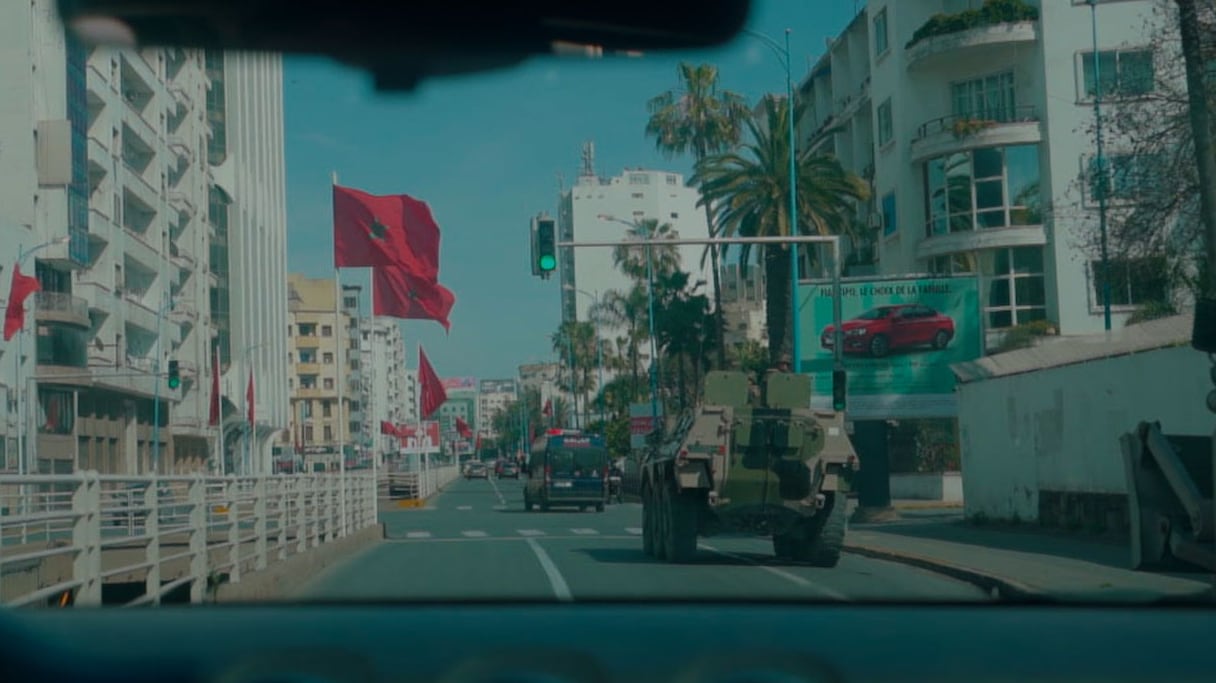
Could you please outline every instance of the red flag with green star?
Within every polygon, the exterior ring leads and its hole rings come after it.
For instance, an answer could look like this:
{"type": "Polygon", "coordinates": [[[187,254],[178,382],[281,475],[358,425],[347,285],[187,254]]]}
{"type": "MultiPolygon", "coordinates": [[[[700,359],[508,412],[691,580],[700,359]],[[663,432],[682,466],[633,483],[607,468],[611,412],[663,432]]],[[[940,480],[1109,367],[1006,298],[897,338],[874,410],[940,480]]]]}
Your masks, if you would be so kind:
{"type": "Polygon", "coordinates": [[[450,331],[449,315],[455,301],[454,293],[433,280],[418,276],[401,268],[380,267],[373,269],[373,315],[408,319],[426,319],[438,321],[446,330],[450,331]]]}
{"type": "Polygon", "coordinates": [[[333,185],[333,232],[335,268],[352,267],[397,267],[433,281],[438,278],[440,231],[427,204],[404,194],[388,195],[374,195],[355,189],[333,185]]]}

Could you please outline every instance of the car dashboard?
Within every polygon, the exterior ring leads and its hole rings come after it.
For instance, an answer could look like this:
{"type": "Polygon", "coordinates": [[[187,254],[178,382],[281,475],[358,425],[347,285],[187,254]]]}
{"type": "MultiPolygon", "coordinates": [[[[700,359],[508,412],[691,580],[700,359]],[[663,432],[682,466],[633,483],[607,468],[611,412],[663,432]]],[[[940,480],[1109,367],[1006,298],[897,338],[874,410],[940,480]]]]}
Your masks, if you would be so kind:
{"type": "Polygon", "coordinates": [[[628,683],[680,681],[686,683],[792,683],[898,681],[1195,681],[1212,681],[1216,618],[1210,608],[1138,606],[951,605],[650,603],[500,604],[303,604],[217,605],[126,610],[82,609],[0,613],[0,680],[10,683],[69,681],[84,683],[156,681],[255,683],[302,681],[317,683],[437,682],[442,683],[628,683]]]}

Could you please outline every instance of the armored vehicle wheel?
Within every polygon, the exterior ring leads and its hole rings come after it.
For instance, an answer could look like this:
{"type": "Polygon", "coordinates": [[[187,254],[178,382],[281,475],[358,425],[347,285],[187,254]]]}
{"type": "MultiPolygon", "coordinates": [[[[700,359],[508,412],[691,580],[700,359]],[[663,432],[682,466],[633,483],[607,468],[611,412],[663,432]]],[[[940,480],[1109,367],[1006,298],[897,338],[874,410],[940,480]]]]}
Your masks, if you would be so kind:
{"type": "Polygon", "coordinates": [[[847,497],[833,493],[826,493],[825,509],[812,522],[806,539],[799,547],[798,559],[819,567],[834,567],[838,564],[845,536],[847,497]]]}
{"type": "Polygon", "coordinates": [[[699,510],[699,491],[677,492],[669,488],[664,488],[664,493],[668,501],[667,507],[669,522],[666,539],[666,556],[668,561],[674,563],[689,563],[695,558],[697,545],[697,521],[699,510]]]}

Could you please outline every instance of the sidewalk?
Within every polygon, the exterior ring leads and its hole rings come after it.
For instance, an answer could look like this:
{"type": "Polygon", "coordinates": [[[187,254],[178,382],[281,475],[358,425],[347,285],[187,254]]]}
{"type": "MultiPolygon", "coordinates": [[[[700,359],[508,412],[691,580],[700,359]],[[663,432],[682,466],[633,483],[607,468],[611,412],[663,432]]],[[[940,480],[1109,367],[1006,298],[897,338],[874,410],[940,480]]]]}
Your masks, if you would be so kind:
{"type": "Polygon", "coordinates": [[[1048,596],[1062,599],[1128,601],[1184,596],[1212,590],[1213,576],[1206,574],[1166,574],[1135,571],[1129,568],[1130,552],[1125,544],[1074,534],[1057,533],[1033,527],[976,527],[963,522],[960,510],[939,510],[927,515],[907,515],[898,522],[851,525],[846,540],[846,552],[912,564],[975,583],[1004,597],[1037,599],[1048,596]]]}

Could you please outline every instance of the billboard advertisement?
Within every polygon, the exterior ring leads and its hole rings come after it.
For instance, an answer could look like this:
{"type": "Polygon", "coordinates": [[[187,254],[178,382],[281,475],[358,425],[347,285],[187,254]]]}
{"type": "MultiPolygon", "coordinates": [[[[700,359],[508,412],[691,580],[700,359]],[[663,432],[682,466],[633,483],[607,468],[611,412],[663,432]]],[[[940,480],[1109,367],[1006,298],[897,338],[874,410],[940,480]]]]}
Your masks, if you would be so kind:
{"type": "MultiPolygon", "coordinates": [[[[844,367],[848,373],[848,416],[853,419],[948,417],[956,415],[955,379],[949,365],[980,357],[983,345],[978,283],[973,276],[876,279],[844,279],[841,290],[844,367]]],[[[830,281],[804,281],[800,289],[799,319],[802,371],[813,376],[814,406],[828,408],[831,403],[831,373],[834,361],[833,288],[830,281]]]]}
{"type": "Polygon", "coordinates": [[[445,390],[449,392],[453,391],[476,392],[477,388],[477,380],[472,377],[451,377],[442,379],[442,384],[445,390]]]}
{"type": "Polygon", "coordinates": [[[487,379],[480,382],[480,393],[516,394],[515,379],[487,379]]]}
{"type": "Polygon", "coordinates": [[[421,429],[414,430],[401,441],[403,445],[401,452],[408,454],[437,453],[440,451],[440,427],[437,421],[422,422],[421,429]]]}

